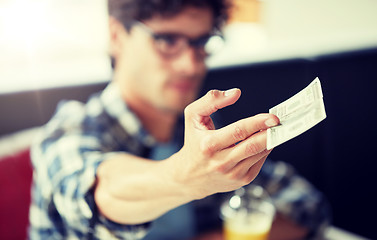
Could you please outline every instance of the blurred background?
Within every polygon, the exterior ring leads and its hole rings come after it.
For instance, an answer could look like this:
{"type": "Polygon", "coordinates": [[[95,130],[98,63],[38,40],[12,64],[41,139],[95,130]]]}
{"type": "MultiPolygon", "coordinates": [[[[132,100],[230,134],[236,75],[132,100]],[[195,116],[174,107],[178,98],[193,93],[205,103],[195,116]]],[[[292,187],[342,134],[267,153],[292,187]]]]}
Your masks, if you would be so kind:
{"type": "MultiPolygon", "coordinates": [[[[333,208],[335,226],[371,239],[377,239],[374,223],[377,215],[375,177],[377,173],[377,158],[373,151],[376,144],[377,129],[374,122],[377,116],[377,0],[233,0],[234,6],[230,19],[224,29],[226,44],[224,49],[208,59],[209,72],[203,92],[211,88],[226,89],[239,86],[243,92],[241,99],[235,105],[220,112],[225,121],[230,122],[262,112],[281,102],[300,90],[316,77],[321,79],[328,118],[313,129],[275,149],[271,155],[275,159],[289,162],[328,196],[333,208]]],[[[58,102],[63,99],[74,99],[85,101],[91,93],[101,90],[111,78],[111,69],[107,46],[108,40],[106,0],[0,0],[0,157],[11,155],[27,148],[36,132],[52,115],[58,102]]],[[[4,225],[3,217],[11,218],[26,217],[28,194],[22,196],[26,202],[23,212],[5,214],[4,203],[0,203],[0,231],[10,227],[4,225]]],[[[6,187],[4,177],[1,173],[0,191],[6,187]]],[[[31,175],[24,175],[29,182],[31,175]]]]}
{"type": "Polygon", "coordinates": [[[109,78],[110,74],[109,60],[107,54],[107,23],[106,0],[72,0],[62,1],[56,0],[52,1],[46,0],[0,0],[0,92],[8,92],[79,84],[102,81],[109,78]]]}

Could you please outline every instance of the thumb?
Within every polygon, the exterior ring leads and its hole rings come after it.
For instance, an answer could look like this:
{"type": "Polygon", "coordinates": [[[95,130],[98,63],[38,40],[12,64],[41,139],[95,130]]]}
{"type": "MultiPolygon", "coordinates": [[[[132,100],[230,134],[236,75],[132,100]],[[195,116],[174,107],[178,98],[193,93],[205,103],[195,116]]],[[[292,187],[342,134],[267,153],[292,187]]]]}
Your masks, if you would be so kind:
{"type": "Polygon", "coordinates": [[[239,88],[235,88],[225,91],[215,90],[211,90],[205,95],[199,99],[187,106],[185,110],[185,116],[191,119],[197,119],[200,123],[203,119],[208,117],[219,109],[221,109],[225,107],[233,104],[240,98],[241,92],[239,88]]]}

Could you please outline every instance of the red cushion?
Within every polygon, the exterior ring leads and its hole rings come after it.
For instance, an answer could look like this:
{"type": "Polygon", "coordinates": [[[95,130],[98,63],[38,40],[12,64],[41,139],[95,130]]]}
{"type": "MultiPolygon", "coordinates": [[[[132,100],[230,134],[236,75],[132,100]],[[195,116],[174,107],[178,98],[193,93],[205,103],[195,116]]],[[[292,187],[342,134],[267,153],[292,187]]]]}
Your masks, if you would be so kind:
{"type": "Polygon", "coordinates": [[[0,159],[0,239],[17,240],[22,240],[27,238],[28,214],[31,197],[30,193],[32,178],[32,168],[30,158],[30,152],[28,148],[14,155],[0,159]]]}

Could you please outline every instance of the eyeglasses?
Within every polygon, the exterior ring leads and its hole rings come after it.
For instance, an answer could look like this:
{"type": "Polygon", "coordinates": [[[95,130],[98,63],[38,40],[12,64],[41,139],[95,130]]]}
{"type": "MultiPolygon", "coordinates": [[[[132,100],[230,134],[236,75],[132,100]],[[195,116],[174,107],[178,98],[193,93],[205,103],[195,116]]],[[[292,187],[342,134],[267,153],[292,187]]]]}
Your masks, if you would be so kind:
{"type": "Polygon", "coordinates": [[[159,52],[163,55],[167,57],[172,57],[177,56],[189,47],[192,47],[195,51],[197,57],[203,59],[219,51],[224,45],[224,40],[222,35],[218,32],[210,33],[195,39],[191,39],[186,36],[180,34],[174,33],[157,33],[155,32],[143,23],[136,20],[133,25],[139,26],[142,29],[147,33],[153,38],[154,45],[159,52]]]}

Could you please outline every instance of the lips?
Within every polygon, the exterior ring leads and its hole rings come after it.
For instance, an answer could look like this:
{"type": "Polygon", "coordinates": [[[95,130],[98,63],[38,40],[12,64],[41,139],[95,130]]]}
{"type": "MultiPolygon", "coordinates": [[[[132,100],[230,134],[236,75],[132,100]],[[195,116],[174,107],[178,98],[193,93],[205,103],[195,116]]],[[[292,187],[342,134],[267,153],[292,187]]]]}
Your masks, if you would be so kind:
{"type": "Polygon", "coordinates": [[[182,93],[194,91],[192,90],[196,89],[196,81],[190,80],[176,80],[178,81],[171,82],[168,86],[182,93]]]}

